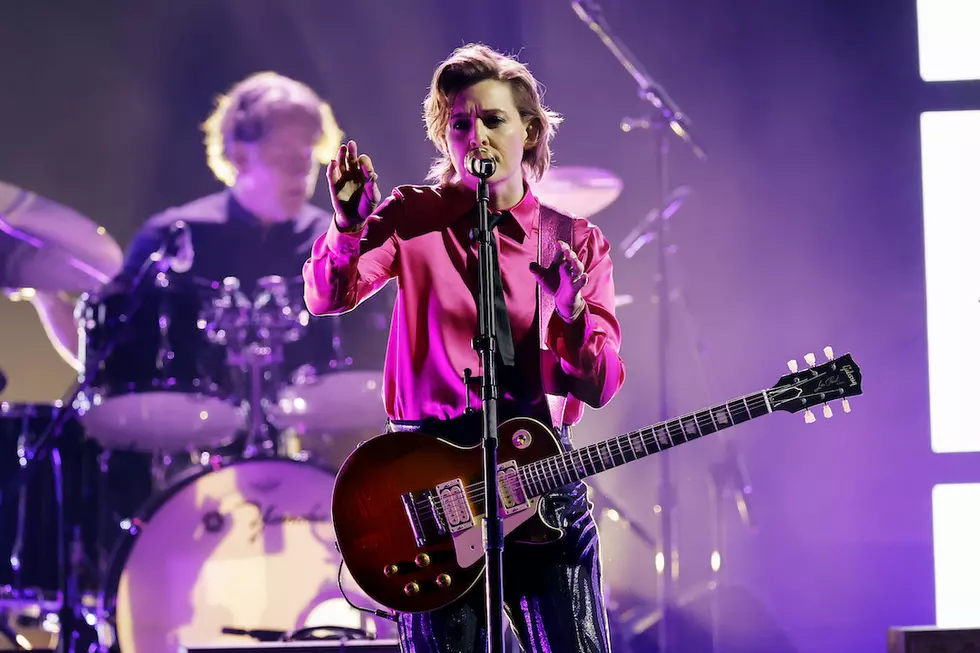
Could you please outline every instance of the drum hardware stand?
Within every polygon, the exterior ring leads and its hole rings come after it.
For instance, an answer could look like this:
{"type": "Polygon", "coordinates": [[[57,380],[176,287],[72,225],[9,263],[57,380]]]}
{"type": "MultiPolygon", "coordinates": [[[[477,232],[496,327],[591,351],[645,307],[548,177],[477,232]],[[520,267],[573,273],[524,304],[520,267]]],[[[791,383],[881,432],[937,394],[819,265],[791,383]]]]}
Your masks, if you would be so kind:
{"type": "MultiPolygon", "coordinates": [[[[628,49],[612,32],[604,16],[600,3],[593,0],[573,0],[572,6],[578,16],[600,39],[638,84],[640,99],[653,105],[655,113],[642,122],[656,134],[656,166],[654,182],[653,204],[663,219],[654,220],[654,233],[647,240],[657,239],[658,253],[654,278],[657,300],[659,401],[660,421],[668,419],[667,374],[667,345],[669,341],[669,325],[668,304],[673,294],[668,283],[666,258],[668,251],[665,242],[668,202],[668,160],[670,131],[685,141],[699,159],[706,160],[706,154],[692,134],[689,120],[658,83],[651,77],[628,49]]],[[[657,456],[659,467],[658,511],[660,534],[657,558],[659,595],[662,617],[658,625],[658,650],[663,652],[677,649],[672,605],[677,595],[676,585],[679,565],[675,527],[676,490],[670,474],[669,455],[657,456]]],[[[630,132],[629,123],[623,121],[623,129],[630,132]]]]}
{"type": "MultiPolygon", "coordinates": [[[[0,491],[0,496],[25,487],[34,479],[47,455],[52,457],[57,507],[58,575],[59,579],[58,616],[59,628],[58,653],[75,653],[82,631],[82,599],[77,580],[76,568],[82,556],[79,528],[72,511],[66,510],[59,439],[69,420],[77,416],[83,403],[82,395],[89,389],[91,382],[87,374],[83,374],[60,402],[63,407],[38,438],[31,451],[26,451],[20,469],[0,491]]],[[[142,299],[138,291],[150,271],[165,275],[170,269],[170,252],[175,245],[169,238],[157,251],[153,252],[141,266],[128,288],[129,302],[116,327],[125,327],[141,305],[142,299]]],[[[115,339],[110,339],[95,361],[95,367],[104,362],[115,348],[115,339]]]]}
{"type": "Polygon", "coordinates": [[[266,382],[272,382],[273,401],[279,385],[277,372],[284,359],[283,344],[297,340],[308,319],[304,312],[295,310],[289,303],[286,280],[279,276],[267,276],[258,280],[259,291],[253,302],[241,291],[239,280],[231,276],[223,280],[224,297],[215,308],[215,315],[208,328],[208,335],[212,342],[228,346],[228,363],[243,372],[242,386],[247,385],[247,391],[241,391],[240,395],[247,398],[249,422],[243,449],[243,457],[249,458],[261,455],[281,456],[286,454],[284,440],[270,428],[268,421],[266,382]]]}

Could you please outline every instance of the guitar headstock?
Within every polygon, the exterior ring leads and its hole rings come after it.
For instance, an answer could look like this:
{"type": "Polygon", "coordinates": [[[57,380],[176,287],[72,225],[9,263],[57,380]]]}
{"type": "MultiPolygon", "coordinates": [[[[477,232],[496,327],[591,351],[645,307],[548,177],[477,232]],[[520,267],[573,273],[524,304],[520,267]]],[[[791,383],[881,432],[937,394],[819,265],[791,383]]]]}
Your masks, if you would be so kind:
{"type": "Polygon", "coordinates": [[[825,347],[824,353],[828,361],[817,366],[815,355],[809,352],[804,358],[809,368],[801,370],[795,360],[788,361],[790,373],[781,377],[777,383],[766,392],[773,410],[782,410],[793,413],[805,411],[806,423],[813,423],[816,419],[812,411],[813,407],[823,404],[823,413],[826,418],[833,417],[830,401],[841,400],[844,412],[850,412],[850,406],[847,398],[862,394],[862,375],[859,367],[848,353],[835,359],[832,347],[825,347]]]}

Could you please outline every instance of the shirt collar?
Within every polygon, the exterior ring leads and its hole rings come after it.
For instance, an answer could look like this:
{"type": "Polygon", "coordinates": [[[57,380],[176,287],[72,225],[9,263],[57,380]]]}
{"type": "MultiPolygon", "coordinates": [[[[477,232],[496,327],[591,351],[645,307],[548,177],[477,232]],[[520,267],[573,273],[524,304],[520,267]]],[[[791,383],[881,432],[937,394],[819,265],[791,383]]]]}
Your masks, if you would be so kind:
{"type": "Polygon", "coordinates": [[[525,182],[525,192],[523,197],[519,203],[509,210],[523,231],[525,236],[531,235],[536,227],[536,220],[538,216],[539,208],[539,203],[537,199],[533,194],[529,186],[525,182]]]}
{"type": "MultiPolygon", "coordinates": [[[[508,210],[514,218],[516,223],[521,229],[525,237],[529,236],[534,232],[539,209],[539,202],[525,182],[525,192],[520,202],[508,210]]],[[[453,186],[445,186],[442,191],[443,196],[447,199],[459,216],[476,215],[476,206],[473,192],[468,189],[463,189],[453,186]]]]}

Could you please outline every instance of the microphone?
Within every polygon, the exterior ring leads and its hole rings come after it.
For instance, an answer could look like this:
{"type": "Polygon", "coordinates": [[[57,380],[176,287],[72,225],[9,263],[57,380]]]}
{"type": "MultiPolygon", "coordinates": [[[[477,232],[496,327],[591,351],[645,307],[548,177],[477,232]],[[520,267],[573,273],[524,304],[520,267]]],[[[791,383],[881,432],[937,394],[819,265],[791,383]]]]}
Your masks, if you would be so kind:
{"type": "Polygon", "coordinates": [[[164,238],[161,246],[154,255],[157,261],[163,263],[164,267],[176,273],[182,274],[188,272],[194,264],[194,251],[191,239],[191,234],[186,222],[180,219],[170,226],[164,238]]]}
{"type": "Polygon", "coordinates": [[[479,149],[469,151],[464,158],[464,164],[468,172],[481,179],[487,179],[495,174],[496,168],[496,161],[490,156],[485,148],[477,148],[479,149]]]}

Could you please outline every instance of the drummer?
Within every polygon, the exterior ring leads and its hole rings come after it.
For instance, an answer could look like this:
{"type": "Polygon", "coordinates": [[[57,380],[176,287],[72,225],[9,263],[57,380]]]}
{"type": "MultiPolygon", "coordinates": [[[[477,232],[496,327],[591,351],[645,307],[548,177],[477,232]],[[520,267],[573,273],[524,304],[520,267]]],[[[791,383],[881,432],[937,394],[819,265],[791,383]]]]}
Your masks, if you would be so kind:
{"type": "MultiPolygon", "coordinates": [[[[238,277],[243,291],[251,295],[257,280],[270,275],[297,278],[314,237],[326,230],[332,216],[309,203],[319,175],[319,165],[329,161],[343,137],[329,105],[307,85],[273,72],[261,72],[242,79],[217,100],[215,108],[203,125],[208,166],[227,189],[166,210],[150,218],[138,232],[127,252],[122,270],[112,285],[129,283],[150,255],[158,250],[178,220],[187,223],[189,237],[178,238],[180,245],[171,269],[199,278],[219,281],[227,277],[238,277]]],[[[29,298],[39,314],[48,336],[63,359],[80,372],[78,335],[72,302],[57,293],[37,292],[29,298]]]]}

